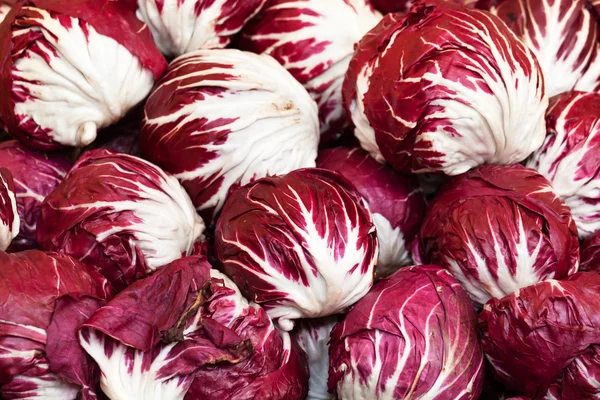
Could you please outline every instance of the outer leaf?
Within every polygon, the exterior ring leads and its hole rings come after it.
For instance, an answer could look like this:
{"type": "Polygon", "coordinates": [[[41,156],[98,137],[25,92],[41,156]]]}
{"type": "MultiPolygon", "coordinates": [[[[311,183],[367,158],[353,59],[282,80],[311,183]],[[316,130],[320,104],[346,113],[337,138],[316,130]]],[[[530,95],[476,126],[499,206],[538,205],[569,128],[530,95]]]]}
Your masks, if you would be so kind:
{"type": "Polygon", "coordinates": [[[548,104],[542,73],[533,53],[512,33],[500,19],[484,11],[475,10],[445,2],[419,1],[407,15],[390,14],[360,41],[344,82],[343,95],[348,114],[355,127],[355,134],[364,149],[380,162],[386,161],[402,172],[442,172],[448,175],[458,175],[482,164],[513,164],[521,161],[541,146],[545,135],[544,114],[548,104]]]}
{"type": "Polygon", "coordinates": [[[264,178],[241,188],[231,194],[216,225],[215,250],[226,274],[232,278],[248,298],[262,305],[283,330],[290,331],[293,327],[293,320],[300,318],[313,318],[341,313],[364,296],[372,285],[374,266],[378,252],[376,233],[369,211],[365,208],[359,195],[350,182],[335,172],[321,169],[300,169],[283,176],[264,178]]]}
{"type": "Polygon", "coordinates": [[[600,229],[600,172],[598,165],[600,158],[600,93],[568,92],[552,98],[546,115],[547,135],[545,143],[528,161],[527,165],[537,170],[551,182],[554,190],[570,208],[577,226],[580,238],[585,239],[600,229]]]}
{"type": "Polygon", "coordinates": [[[8,18],[0,27],[0,115],[8,133],[30,147],[43,150],[53,150],[63,145],[83,147],[94,141],[98,129],[116,122],[145,97],[166,68],[166,61],[155,47],[147,26],[135,17],[134,11],[121,2],[106,0],[29,0],[17,3],[8,18]]]}
{"type": "Polygon", "coordinates": [[[448,182],[431,204],[421,230],[420,239],[420,250],[423,261],[440,265],[449,270],[465,288],[476,305],[480,306],[493,297],[500,298],[519,289],[546,279],[562,279],[577,271],[579,264],[579,246],[576,227],[568,208],[553,191],[548,181],[533,170],[518,165],[510,166],[483,166],[448,182]]]}
{"type": "Polygon", "coordinates": [[[86,315],[103,301],[110,297],[111,291],[105,278],[68,256],[32,250],[9,255],[0,251],[0,393],[4,399],[28,398],[67,400],[76,398],[81,390],[83,398],[95,398],[95,377],[93,367],[86,360],[76,340],[75,332],[86,315]]]}
{"type": "Polygon", "coordinates": [[[63,381],[69,382],[82,387],[80,395],[83,399],[96,399],[96,386],[98,379],[98,371],[96,365],[79,344],[78,339],[78,328],[87,321],[96,310],[105,304],[104,300],[88,296],[76,298],[68,294],[57,300],[52,320],[47,329],[47,336],[46,355],[52,370],[56,372],[58,377],[63,381]]]}
{"type": "Polygon", "coordinates": [[[252,342],[253,355],[238,364],[224,365],[214,368],[205,368],[199,371],[186,397],[189,400],[215,399],[232,400],[250,400],[267,398],[273,400],[305,400],[308,389],[308,373],[305,354],[290,338],[288,332],[278,332],[263,309],[243,298],[236,285],[228,278],[215,270],[211,270],[212,282],[217,283],[211,287],[212,294],[208,301],[210,304],[206,310],[212,318],[234,331],[241,337],[252,342]]]}
{"type": "Polygon", "coordinates": [[[175,178],[166,174],[156,166],[136,157],[101,149],[87,152],[78,161],[56,190],[49,195],[43,203],[37,229],[38,241],[43,249],[61,251],[83,261],[106,276],[117,289],[121,289],[132,282],[184,255],[192,254],[194,243],[203,239],[204,223],[196,213],[188,196],[175,178]]]}
{"type": "Polygon", "coordinates": [[[372,214],[374,223],[378,233],[378,240],[380,248],[376,270],[376,274],[381,277],[388,276],[399,268],[411,263],[410,249],[419,229],[425,213],[425,203],[422,191],[417,181],[399,174],[390,167],[378,163],[360,148],[340,148],[322,150],[317,160],[318,167],[337,171],[351,181],[360,193],[372,214]]]}
{"type": "Polygon", "coordinates": [[[343,113],[342,100],[342,86],[344,77],[354,50],[354,45],[381,20],[381,15],[373,9],[367,0],[274,0],[260,13],[257,19],[244,29],[242,38],[239,45],[244,49],[263,54],[270,54],[293,75],[306,88],[318,105],[321,131],[321,146],[337,138],[348,125],[343,113]]]}
{"type": "Polygon", "coordinates": [[[534,399],[544,398],[549,387],[554,384],[546,398],[568,399],[597,397],[600,392],[600,385],[596,379],[600,368],[597,352],[600,341],[600,317],[597,312],[600,301],[600,275],[583,271],[562,281],[550,280],[536,284],[520,290],[501,299],[492,299],[485,306],[480,316],[483,333],[483,348],[496,374],[508,387],[534,399]]]}
{"type": "Polygon", "coordinates": [[[172,63],[167,74],[149,98],[145,108],[146,115],[140,139],[141,150],[146,157],[177,177],[190,195],[194,204],[206,220],[212,224],[224,203],[229,190],[265,176],[283,174],[298,168],[314,166],[318,143],[318,119],[316,105],[301,85],[271,57],[233,50],[202,50],[182,56],[172,63]]]}
{"type": "Polygon", "coordinates": [[[341,399],[477,399],[482,389],[484,364],[477,328],[477,316],[466,294],[460,285],[447,271],[435,266],[421,266],[401,269],[389,277],[378,282],[373,288],[331,332],[329,382],[329,389],[341,399]]]}

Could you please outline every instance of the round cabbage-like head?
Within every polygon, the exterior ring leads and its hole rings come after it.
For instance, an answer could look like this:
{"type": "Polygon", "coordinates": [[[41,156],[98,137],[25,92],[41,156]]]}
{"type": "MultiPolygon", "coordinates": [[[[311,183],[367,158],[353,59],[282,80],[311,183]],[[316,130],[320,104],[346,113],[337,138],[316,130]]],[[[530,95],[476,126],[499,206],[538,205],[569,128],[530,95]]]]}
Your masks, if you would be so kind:
{"type": "Polygon", "coordinates": [[[600,93],[568,92],[552,98],[546,115],[547,135],[544,145],[528,160],[527,166],[536,169],[551,182],[554,190],[570,208],[578,229],[580,238],[584,239],[600,229],[600,171],[598,167],[600,160],[600,93]]]}
{"type": "Polygon", "coordinates": [[[224,48],[228,45],[233,36],[237,34],[251,18],[255,16],[267,2],[267,0],[213,0],[209,1],[199,0],[137,0],[137,16],[146,23],[152,32],[156,45],[164,55],[171,58],[202,49],[224,48]]]}
{"type": "Polygon", "coordinates": [[[592,272],[582,272],[561,280],[548,280],[519,290],[501,299],[493,299],[486,304],[480,315],[480,326],[483,333],[482,342],[484,351],[495,376],[511,390],[534,399],[570,399],[597,398],[600,394],[600,313],[600,274],[592,272]]]}
{"type": "Polygon", "coordinates": [[[4,251],[10,246],[12,241],[19,235],[21,222],[18,212],[15,186],[12,174],[9,169],[0,166],[0,251],[4,251]]]}
{"type": "Polygon", "coordinates": [[[417,399],[424,398],[440,400],[453,399],[477,399],[482,389],[484,374],[484,361],[477,329],[477,315],[461,285],[446,271],[436,266],[420,266],[404,268],[375,284],[373,288],[331,332],[330,346],[329,389],[341,399],[417,399]]]}
{"type": "Polygon", "coordinates": [[[195,243],[203,239],[204,223],[195,210],[189,198],[177,180],[154,165],[139,158],[102,149],[85,152],[58,187],[42,203],[37,229],[37,240],[42,249],[63,252],[82,261],[106,276],[117,289],[121,289],[134,281],[182,256],[192,254],[195,243]]]}
{"type": "Polygon", "coordinates": [[[263,309],[243,298],[234,283],[217,271],[212,269],[204,257],[193,256],[179,259],[146,278],[132,284],[89,319],[80,331],[80,343],[94,359],[102,371],[100,383],[105,393],[111,398],[142,398],[150,400],[181,400],[246,399],[303,400],[308,390],[308,371],[304,354],[292,341],[288,333],[279,334],[263,309]],[[119,325],[113,322],[119,318],[119,325]]]}
{"type": "Polygon", "coordinates": [[[14,182],[14,186],[18,216],[21,222],[18,236],[14,240],[11,245],[10,251],[19,251],[37,247],[36,236],[36,228],[42,202],[59,184],[73,165],[68,154],[55,152],[46,154],[29,149],[15,139],[0,143],[0,167],[4,167],[11,172],[14,182]]]}
{"type": "Polygon", "coordinates": [[[244,28],[242,38],[239,44],[243,49],[272,56],[290,72],[307,90],[318,105],[321,131],[321,145],[326,144],[338,138],[347,126],[342,103],[342,84],[349,64],[354,52],[354,45],[381,20],[381,15],[365,0],[274,0],[260,13],[257,19],[244,28]]]}
{"type": "Polygon", "coordinates": [[[579,263],[579,245],[576,227],[568,207],[562,202],[546,179],[535,171],[518,165],[508,166],[483,166],[448,182],[431,203],[421,229],[419,247],[421,257],[424,262],[437,264],[449,270],[465,288],[476,305],[481,306],[491,298],[500,298],[519,289],[546,279],[562,279],[577,271],[579,263]]]}
{"type": "Polygon", "coordinates": [[[72,0],[64,2],[52,0],[31,0],[18,3],[11,15],[11,20],[0,25],[0,117],[7,132],[29,147],[41,150],[50,150],[65,146],[83,147],[94,141],[99,129],[117,122],[134,106],[144,99],[167,66],[165,59],[156,48],[147,26],[137,19],[133,10],[123,2],[107,0],[72,0]]]}
{"type": "Polygon", "coordinates": [[[233,279],[248,298],[264,306],[270,316],[283,330],[290,331],[294,325],[293,320],[300,318],[314,318],[341,313],[365,295],[373,283],[374,267],[378,252],[376,233],[370,213],[353,185],[341,175],[332,171],[314,168],[297,170],[285,175],[260,179],[237,190],[231,194],[216,225],[215,240],[215,251],[225,273],[233,279]]]}
{"type": "Polygon", "coordinates": [[[495,0],[495,4],[491,11],[505,22],[510,29],[534,52],[544,74],[547,91],[550,97],[572,90],[589,91],[600,91],[600,24],[597,12],[593,10],[593,0],[495,0]]]}
{"type": "Polygon", "coordinates": [[[411,264],[411,257],[410,250],[424,217],[426,208],[423,193],[418,182],[414,179],[400,174],[388,165],[380,164],[359,147],[351,148],[338,147],[338,148],[322,150],[317,159],[317,167],[337,171],[352,182],[362,196],[366,205],[371,212],[378,236],[379,248],[379,255],[375,274],[380,277],[388,276],[400,267],[411,264]]]}
{"type": "Polygon", "coordinates": [[[95,383],[99,377],[92,366],[93,361],[87,358],[84,351],[77,345],[77,328],[102,304],[112,295],[107,280],[73,258],[60,254],[31,250],[12,254],[0,253],[0,321],[0,345],[2,352],[0,359],[0,373],[2,380],[0,387],[0,397],[7,399],[51,399],[72,400],[84,398],[95,399],[95,383]]]}
{"type": "Polygon", "coordinates": [[[354,132],[362,147],[380,162],[386,161],[402,172],[440,172],[450,175],[458,175],[482,164],[513,164],[523,160],[540,147],[545,137],[544,116],[548,103],[542,74],[534,55],[506,26],[499,18],[486,12],[444,2],[420,1],[405,15],[389,14],[360,41],[345,79],[343,93],[347,114],[355,126],[354,132]]]}
{"type": "Polygon", "coordinates": [[[330,333],[334,326],[342,317],[338,315],[315,319],[304,319],[298,321],[293,332],[294,338],[298,344],[307,355],[310,374],[308,395],[305,400],[332,400],[336,399],[328,392],[327,380],[328,382],[329,356],[329,347],[330,333]]]}
{"type": "Polygon", "coordinates": [[[141,149],[144,156],[178,178],[187,191],[196,207],[207,221],[212,221],[223,206],[230,189],[266,176],[283,174],[299,168],[315,166],[319,136],[317,107],[306,91],[285,69],[269,56],[229,49],[196,51],[175,60],[148,100],[140,140],[141,149]]]}

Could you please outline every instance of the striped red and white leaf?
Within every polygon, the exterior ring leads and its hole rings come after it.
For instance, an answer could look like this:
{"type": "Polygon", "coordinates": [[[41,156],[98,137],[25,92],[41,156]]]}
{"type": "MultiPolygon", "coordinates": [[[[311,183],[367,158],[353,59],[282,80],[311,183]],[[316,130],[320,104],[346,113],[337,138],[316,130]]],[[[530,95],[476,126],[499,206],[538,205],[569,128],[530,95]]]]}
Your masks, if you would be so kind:
{"type": "Polygon", "coordinates": [[[64,252],[82,261],[103,274],[119,290],[176,259],[193,252],[195,244],[203,239],[204,223],[197,214],[188,196],[177,180],[154,165],[139,158],[102,149],[86,152],[56,189],[43,202],[37,228],[38,243],[43,249],[64,252]]]}
{"type": "Polygon", "coordinates": [[[13,254],[0,253],[0,281],[0,374],[2,378],[0,394],[4,399],[61,399],[66,400],[85,399],[96,399],[95,384],[97,378],[94,366],[77,343],[77,330],[82,322],[112,294],[106,279],[70,257],[59,254],[31,250],[13,254]]]}
{"type": "Polygon", "coordinates": [[[486,304],[480,316],[480,326],[483,331],[483,349],[495,375],[510,389],[534,399],[572,399],[597,398],[600,394],[600,317],[597,311],[600,306],[600,275],[592,272],[582,272],[562,280],[548,280],[519,290],[501,299],[493,299],[486,304]]]}
{"type": "Polygon", "coordinates": [[[513,34],[499,18],[487,12],[442,2],[420,1],[405,15],[389,14],[360,41],[344,82],[343,95],[348,114],[355,127],[354,133],[364,149],[380,162],[386,161],[402,172],[442,172],[448,175],[458,175],[482,164],[512,164],[522,161],[541,146],[545,135],[544,114],[548,104],[542,73],[533,53],[513,34]]]}
{"type": "Polygon", "coordinates": [[[302,167],[314,167],[319,139],[317,107],[306,91],[285,69],[269,56],[229,49],[202,50],[182,56],[173,62],[165,76],[151,95],[145,107],[145,117],[140,138],[141,150],[145,157],[176,176],[186,189],[196,207],[206,220],[213,222],[224,203],[230,189],[269,175],[283,174],[302,167]]]}
{"type": "Polygon", "coordinates": [[[18,214],[16,192],[13,177],[9,169],[0,166],[0,250],[3,251],[7,249],[11,243],[19,234],[21,222],[18,214]]]}
{"type": "Polygon", "coordinates": [[[271,318],[285,331],[293,330],[294,319],[323,317],[343,312],[367,293],[373,283],[374,267],[378,252],[376,233],[370,213],[351,182],[336,172],[320,169],[300,169],[282,176],[264,178],[240,188],[231,194],[216,225],[215,250],[226,274],[232,278],[248,298],[265,307],[271,318]]]}
{"type": "Polygon", "coordinates": [[[423,262],[436,264],[448,269],[465,288],[476,305],[481,306],[491,298],[501,298],[523,287],[529,286],[546,279],[562,279],[577,271],[579,264],[579,245],[576,226],[569,209],[560,199],[546,179],[535,171],[518,165],[508,166],[483,166],[448,182],[433,200],[421,229],[419,249],[423,262]]]}
{"type": "Polygon", "coordinates": [[[423,193],[417,181],[400,174],[388,165],[384,165],[377,162],[360,148],[339,148],[321,150],[317,159],[317,167],[334,170],[340,173],[352,182],[363,197],[364,202],[371,212],[374,224],[377,230],[379,246],[379,254],[376,269],[377,276],[382,277],[388,276],[399,268],[411,264],[410,248],[420,228],[426,209],[423,193]]]}
{"type": "MultiPolygon", "coordinates": [[[[258,14],[268,0],[137,0],[137,15],[140,19],[146,23],[152,32],[155,43],[162,53],[169,57],[175,57],[202,49],[224,48],[228,45],[233,36],[239,32],[251,18],[258,14]]],[[[136,0],[126,0],[135,3],[136,0]]]]}
{"type": "Polygon", "coordinates": [[[0,25],[0,114],[6,131],[29,147],[44,150],[51,150],[64,146],[82,147],[95,141],[98,129],[116,122],[134,106],[143,100],[166,68],[166,61],[156,48],[147,26],[137,19],[133,10],[123,3],[107,0],[72,0],[65,2],[50,0],[29,0],[18,3],[12,16],[13,20],[0,25]]]}
{"type": "Polygon", "coordinates": [[[325,144],[337,138],[347,126],[342,104],[342,84],[357,42],[380,21],[381,15],[372,8],[367,0],[274,0],[260,13],[257,19],[244,28],[242,37],[238,45],[243,49],[272,56],[288,70],[306,89],[319,106],[321,136],[321,144],[325,144]]]}
{"type": "Polygon", "coordinates": [[[478,399],[482,389],[484,374],[484,360],[477,329],[477,315],[461,285],[446,271],[436,266],[417,266],[404,268],[375,284],[373,288],[331,332],[330,352],[329,389],[341,399],[378,399],[382,400],[403,399],[478,399]]]}
{"type": "Polygon", "coordinates": [[[551,182],[554,190],[570,208],[578,229],[580,238],[584,239],[600,229],[600,171],[598,167],[600,160],[600,94],[584,92],[568,92],[552,98],[546,115],[547,135],[545,143],[528,161],[527,165],[537,170],[551,182]]]}
{"type": "Polygon", "coordinates": [[[496,0],[496,4],[490,11],[501,18],[508,26],[535,54],[544,73],[547,90],[550,97],[572,90],[589,91],[600,91],[600,27],[597,13],[592,10],[592,1],[586,0],[496,0]]]}

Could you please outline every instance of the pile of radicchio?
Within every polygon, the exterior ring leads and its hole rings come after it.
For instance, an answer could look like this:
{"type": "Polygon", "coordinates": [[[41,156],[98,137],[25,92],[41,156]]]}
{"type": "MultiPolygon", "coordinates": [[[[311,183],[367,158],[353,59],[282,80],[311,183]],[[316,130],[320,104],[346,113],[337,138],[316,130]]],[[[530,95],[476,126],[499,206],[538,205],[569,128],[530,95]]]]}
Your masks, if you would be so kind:
{"type": "Polygon", "coordinates": [[[121,400],[500,400],[600,400],[600,0],[0,0],[0,399],[121,400]]]}

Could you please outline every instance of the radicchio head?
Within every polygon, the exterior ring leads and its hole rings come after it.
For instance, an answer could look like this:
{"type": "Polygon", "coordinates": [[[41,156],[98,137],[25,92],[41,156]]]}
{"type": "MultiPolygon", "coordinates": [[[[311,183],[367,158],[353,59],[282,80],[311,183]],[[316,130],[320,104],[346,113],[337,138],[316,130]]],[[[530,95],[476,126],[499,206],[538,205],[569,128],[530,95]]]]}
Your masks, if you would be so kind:
{"type": "Polygon", "coordinates": [[[99,365],[102,372],[100,383],[103,390],[111,399],[139,398],[162,400],[189,399],[194,400],[270,398],[276,400],[301,400],[306,395],[308,373],[302,351],[292,345],[289,334],[280,335],[262,308],[247,302],[228,278],[212,269],[204,257],[194,256],[177,260],[145,279],[135,282],[93,315],[80,331],[80,343],[99,365]]]}
{"type": "Polygon", "coordinates": [[[93,142],[99,129],[118,121],[131,108],[144,99],[166,68],[166,61],[156,48],[147,26],[136,18],[133,10],[121,1],[103,0],[28,0],[17,3],[9,18],[0,27],[0,116],[8,133],[30,147],[43,150],[56,149],[62,145],[82,147],[93,142]]]}
{"type": "Polygon", "coordinates": [[[283,330],[290,331],[293,327],[293,320],[300,318],[315,318],[343,312],[367,293],[373,282],[374,267],[378,252],[376,233],[370,213],[363,204],[360,195],[349,181],[338,173],[321,169],[299,169],[283,176],[264,178],[240,188],[231,194],[216,225],[215,250],[226,274],[232,278],[247,297],[262,305],[283,330]]]}
{"type": "Polygon", "coordinates": [[[510,164],[522,161],[541,145],[545,136],[544,115],[548,103],[542,74],[534,55],[506,26],[499,18],[488,13],[445,2],[420,1],[405,15],[389,14],[360,41],[344,81],[343,94],[348,114],[355,126],[355,133],[364,149],[381,162],[386,161],[402,172],[442,172],[448,175],[458,175],[482,164],[510,164]]]}
{"type": "Polygon", "coordinates": [[[529,160],[527,165],[537,170],[551,182],[554,190],[570,208],[581,238],[586,238],[600,228],[600,171],[598,167],[600,160],[600,93],[568,92],[552,98],[546,115],[547,135],[545,143],[529,160]]]}
{"type": "Polygon", "coordinates": [[[319,107],[321,134],[321,144],[325,144],[340,135],[347,125],[342,105],[342,84],[357,42],[380,21],[381,15],[373,9],[367,0],[272,0],[260,14],[257,19],[244,29],[242,39],[239,45],[244,49],[272,56],[288,70],[308,91],[319,107]]]}
{"type": "Polygon", "coordinates": [[[212,221],[222,207],[230,189],[269,175],[283,174],[301,167],[314,167],[319,139],[317,107],[304,88],[280,65],[272,57],[231,49],[198,50],[175,60],[150,97],[145,107],[145,118],[140,139],[141,152],[150,160],[177,177],[190,195],[194,204],[207,221],[212,221]]]}
{"type": "Polygon", "coordinates": [[[480,316],[480,326],[483,332],[483,349],[496,377],[510,389],[534,399],[591,399],[600,396],[600,307],[600,274],[589,272],[581,272],[561,281],[549,280],[521,289],[501,299],[492,299],[485,306],[480,316]]]}
{"type": "Polygon", "coordinates": [[[420,233],[420,254],[424,262],[437,264],[449,270],[465,288],[476,305],[482,305],[492,297],[500,298],[521,288],[550,278],[561,279],[577,271],[579,263],[579,245],[576,228],[569,209],[554,192],[549,182],[534,170],[517,165],[509,166],[483,166],[453,179],[446,184],[431,203],[420,233]]]}
{"type": "Polygon", "coordinates": [[[0,166],[9,170],[13,176],[18,215],[20,222],[19,234],[12,243],[9,251],[18,251],[37,247],[36,236],[36,227],[42,201],[57,187],[70,169],[72,165],[68,155],[63,153],[50,153],[46,154],[28,149],[15,139],[0,143],[0,166]]]}
{"type": "Polygon", "coordinates": [[[139,158],[102,149],[88,151],[80,158],[60,185],[43,202],[37,228],[38,242],[43,249],[64,252],[86,263],[106,276],[117,289],[121,289],[132,282],[184,255],[191,254],[195,243],[203,238],[204,224],[196,212],[189,198],[177,180],[154,165],[139,158]]]}
{"type": "Polygon", "coordinates": [[[439,400],[458,399],[477,399],[482,389],[484,374],[484,361],[477,329],[477,315],[461,285],[446,271],[436,266],[406,267],[375,284],[373,288],[331,332],[330,348],[329,389],[341,399],[431,399],[439,400]]]}
{"type": "MultiPolygon", "coordinates": [[[[158,48],[168,57],[175,57],[201,49],[223,48],[227,46],[234,35],[239,32],[250,19],[257,14],[268,0],[137,0],[137,14],[139,18],[148,24],[158,48]]],[[[134,3],[136,0],[127,0],[134,3]]]]}
{"type": "Polygon", "coordinates": [[[7,168],[0,167],[0,250],[3,251],[7,249],[13,240],[20,233],[20,220],[17,208],[17,201],[15,191],[15,187],[12,174],[7,168]]]}
{"type": "Polygon", "coordinates": [[[389,166],[381,164],[376,161],[360,148],[346,148],[340,147],[321,151],[317,160],[317,167],[338,171],[353,183],[363,197],[365,204],[372,213],[373,221],[377,230],[379,246],[379,254],[376,270],[377,275],[381,277],[388,276],[400,267],[407,265],[411,263],[410,249],[419,229],[425,213],[425,203],[422,191],[417,181],[411,178],[403,176],[389,166]]]}
{"type": "Polygon", "coordinates": [[[95,388],[97,377],[93,363],[77,343],[77,329],[111,294],[106,279],[70,257],[60,254],[31,250],[13,254],[0,253],[0,373],[0,396],[5,399],[59,399],[63,400],[86,399],[96,399],[95,388]]]}
{"type": "Polygon", "coordinates": [[[496,5],[490,11],[501,18],[507,25],[535,54],[544,74],[548,95],[551,97],[570,90],[593,91],[600,91],[600,15],[593,10],[593,0],[495,0],[496,5]]]}

